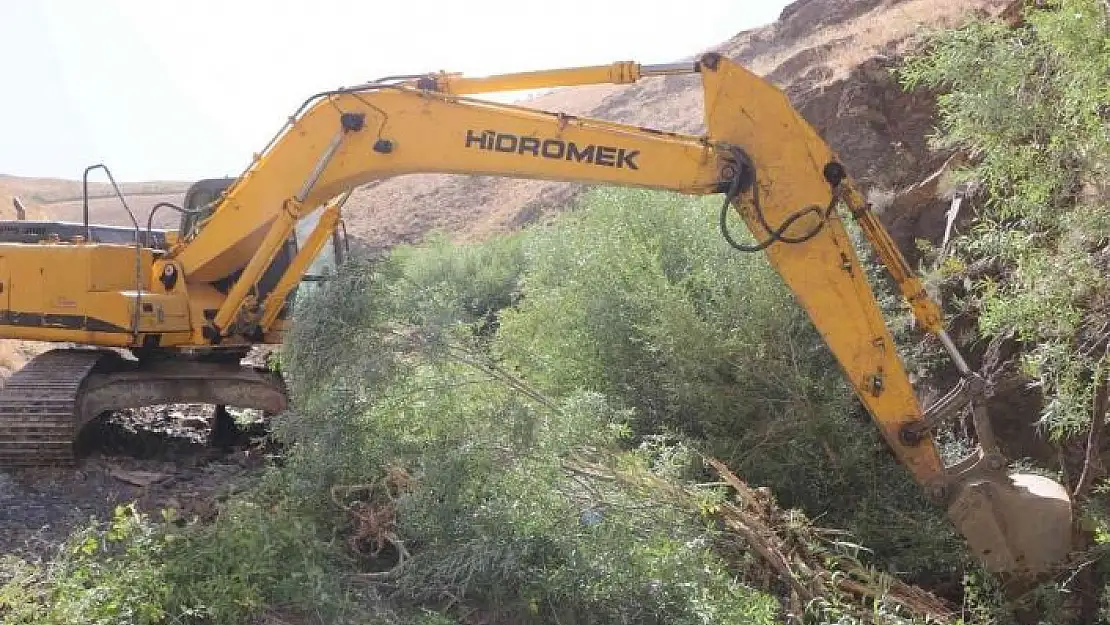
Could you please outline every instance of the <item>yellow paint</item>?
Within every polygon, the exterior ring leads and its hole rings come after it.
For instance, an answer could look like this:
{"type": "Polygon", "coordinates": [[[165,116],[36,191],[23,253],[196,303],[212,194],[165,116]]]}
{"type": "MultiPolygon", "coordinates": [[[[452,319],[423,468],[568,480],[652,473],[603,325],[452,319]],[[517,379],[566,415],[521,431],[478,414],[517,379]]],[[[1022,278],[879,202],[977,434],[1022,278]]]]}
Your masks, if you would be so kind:
{"type": "Polygon", "coordinates": [[[435,86],[437,91],[459,95],[536,89],[542,88],[578,86],[603,83],[624,84],[635,82],[641,78],[640,66],[633,62],[618,62],[610,65],[528,72],[486,77],[466,77],[456,73],[442,73],[434,76],[435,86]]]}
{"type": "MultiPolygon", "coordinates": [[[[776,243],[765,250],[770,261],[794,293],[841,364],[845,374],[889,443],[918,480],[926,483],[941,474],[942,466],[938,453],[931,443],[908,448],[899,442],[898,431],[906,423],[920,418],[921,410],[874,295],[840,219],[834,215],[815,238],[801,244],[776,243]],[[876,379],[881,380],[882,393],[873,393],[876,379]]],[[[791,213],[808,206],[827,207],[833,192],[822,171],[826,164],[838,159],[813,128],[798,114],[781,91],[739,65],[722,61],[716,72],[704,72],[707,129],[713,138],[741,146],[756,164],[763,209],[770,225],[777,228],[791,213]]],[[[818,219],[814,215],[800,220],[784,234],[798,236],[808,233],[818,219]]],[[[760,239],[767,236],[750,207],[741,212],[751,231],[760,239]]]]}
{"type": "MultiPolygon", "coordinates": [[[[134,248],[116,245],[0,244],[0,280],[5,281],[5,311],[82,315],[124,330],[110,333],[53,327],[0,324],[0,336],[118,346],[139,344],[157,335],[162,346],[210,344],[203,331],[213,318],[221,331],[244,321],[260,324],[266,342],[280,342],[287,321],[275,319],[285,294],[300,278],[334,222],[329,212],[305,244],[306,252],[289,264],[271,300],[262,302],[255,284],[300,216],[361,184],[408,173],[443,172],[582,182],[660,189],[698,195],[721,193],[731,179],[735,150],[741,149],[756,165],[763,210],[773,226],[801,207],[828,205],[833,194],[822,168],[837,157],[778,89],[739,65],[712,55],[699,61],[705,96],[706,137],[684,135],[464,98],[459,93],[638,80],[642,69],[635,63],[469,79],[452,73],[432,76],[436,90],[422,90],[411,84],[332,94],[316,100],[291,122],[226,193],[194,237],[173,238],[169,256],[156,261],[150,250],[143,250],[137,284],[134,248]],[[345,133],[332,160],[300,203],[295,199],[339,131],[343,113],[362,115],[362,127],[345,133]],[[179,271],[178,283],[168,291],[157,281],[168,261],[179,271]],[[137,339],[130,334],[138,284],[144,291],[137,339]],[[238,270],[243,276],[226,295],[212,284],[238,270]]],[[[776,243],[766,250],[767,257],[805,308],[892,448],[920,482],[927,483],[942,471],[937,451],[929,439],[913,448],[900,444],[897,431],[904,423],[920,418],[921,412],[878,305],[838,215],[833,214],[816,237],[801,244],[776,243]]],[[[928,330],[942,330],[940,315],[875,217],[863,210],[862,200],[849,179],[843,186],[843,199],[859,214],[863,229],[928,330]]],[[[749,193],[737,208],[759,239],[767,235],[756,221],[749,193]]],[[[812,215],[798,221],[787,235],[804,233],[821,220],[812,215]]],[[[224,345],[248,342],[241,334],[222,337],[224,345]]]]}
{"type": "Polygon", "coordinates": [[[269,330],[273,325],[285,304],[287,297],[332,235],[340,217],[340,207],[349,195],[345,194],[333,201],[323,210],[315,227],[301,246],[288,271],[262,304],[262,316],[260,325],[264,331],[269,330]]]}

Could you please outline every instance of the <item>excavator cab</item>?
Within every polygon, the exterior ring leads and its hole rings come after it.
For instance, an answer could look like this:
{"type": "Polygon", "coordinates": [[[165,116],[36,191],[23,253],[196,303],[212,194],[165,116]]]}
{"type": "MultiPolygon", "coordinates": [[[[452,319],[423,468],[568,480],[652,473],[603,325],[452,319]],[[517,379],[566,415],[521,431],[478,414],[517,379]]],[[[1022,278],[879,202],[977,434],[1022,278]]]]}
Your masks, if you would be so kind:
{"type": "MultiPolygon", "coordinates": [[[[228,188],[235,182],[236,178],[213,178],[196,181],[187,191],[182,206],[185,210],[182,214],[179,236],[185,238],[194,235],[210,215],[217,202],[228,188]]],[[[350,251],[344,222],[340,220],[331,237],[301,278],[300,284],[291,291],[287,299],[288,304],[294,303],[298,292],[308,292],[316,288],[317,284],[333,276],[350,251]]],[[[323,205],[301,219],[289,239],[279,251],[259,282],[259,299],[266,296],[284,273],[299,249],[298,242],[306,238],[316,225],[323,209],[323,205]]]]}

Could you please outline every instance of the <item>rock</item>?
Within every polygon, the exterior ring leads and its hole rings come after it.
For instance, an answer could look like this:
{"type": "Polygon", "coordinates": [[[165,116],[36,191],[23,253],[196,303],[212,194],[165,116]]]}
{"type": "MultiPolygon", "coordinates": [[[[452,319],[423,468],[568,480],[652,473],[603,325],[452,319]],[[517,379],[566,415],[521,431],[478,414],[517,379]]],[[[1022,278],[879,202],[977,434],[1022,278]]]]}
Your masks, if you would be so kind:
{"type": "Polygon", "coordinates": [[[20,494],[21,488],[9,474],[5,472],[0,472],[0,501],[4,501],[14,499],[20,494]]]}
{"type": "Polygon", "coordinates": [[[166,479],[168,475],[163,473],[146,471],[129,470],[116,467],[109,470],[109,475],[118,480],[135,486],[146,487],[166,479]]]}
{"type": "Polygon", "coordinates": [[[181,419],[180,422],[181,427],[196,430],[208,430],[211,426],[209,420],[205,418],[196,416],[189,416],[181,419]]]}

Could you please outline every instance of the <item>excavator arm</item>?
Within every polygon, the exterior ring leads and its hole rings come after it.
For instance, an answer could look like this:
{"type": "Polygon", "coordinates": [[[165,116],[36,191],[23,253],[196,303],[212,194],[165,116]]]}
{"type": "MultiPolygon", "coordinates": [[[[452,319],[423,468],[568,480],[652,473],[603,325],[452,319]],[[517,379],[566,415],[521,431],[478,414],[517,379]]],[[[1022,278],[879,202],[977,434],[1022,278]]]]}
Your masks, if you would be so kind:
{"type": "Polygon", "coordinates": [[[753,246],[737,243],[722,227],[735,248],[764,253],[807,312],[891,449],[936,503],[943,505],[970,545],[992,569],[1014,571],[1041,571],[1067,553],[1071,513],[1066,493],[1055,483],[1005,475],[1005,460],[996,452],[986,418],[974,419],[986,448],[952,468],[944,466],[931,432],[942,417],[970,403],[980,416],[986,391],[945,332],[941,312],[907,264],[831,149],[773,85],[720,55],[707,54],[690,63],[649,66],[626,62],[605,66],[478,78],[442,73],[383,81],[320,94],[310,99],[226,192],[195,234],[180,241],[156,267],[155,275],[169,271],[182,275],[186,284],[212,283],[239,272],[220,305],[197,330],[196,343],[217,344],[232,335],[254,336],[269,329],[284,298],[339,217],[337,203],[326,206],[317,228],[274,292],[258,298],[256,284],[303,215],[363,184],[404,174],[430,172],[476,174],[641,187],[695,195],[719,194],[739,213],[757,242],[753,246]],[[600,83],[629,83],[648,76],[684,73],[700,75],[704,92],[705,136],[686,135],[472,99],[474,93],[600,83]],[[937,336],[952,356],[966,383],[937,410],[922,411],[837,207],[843,203],[907,299],[921,327],[937,336]]]}

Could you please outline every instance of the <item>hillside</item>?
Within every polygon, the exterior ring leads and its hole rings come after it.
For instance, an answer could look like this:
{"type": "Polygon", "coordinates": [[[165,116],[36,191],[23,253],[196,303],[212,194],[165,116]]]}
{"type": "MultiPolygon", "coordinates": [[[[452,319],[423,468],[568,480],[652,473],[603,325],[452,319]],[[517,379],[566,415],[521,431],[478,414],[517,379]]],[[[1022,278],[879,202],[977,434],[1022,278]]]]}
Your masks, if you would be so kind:
{"type": "MultiPolygon", "coordinates": [[[[999,13],[1009,2],[1001,0],[800,0],[786,7],[777,23],[740,33],[713,49],[740,61],[784,89],[805,117],[821,132],[864,186],[880,196],[915,184],[932,174],[943,162],[943,155],[927,151],[925,137],[934,123],[934,101],[930,93],[903,93],[887,70],[922,30],[959,23],[970,11],[999,13]]],[[[562,210],[584,189],[583,185],[509,178],[453,175],[407,175],[356,190],[344,211],[350,236],[364,246],[376,251],[403,242],[416,242],[432,230],[445,230],[461,241],[479,240],[490,234],[513,230],[562,210]]],[[[604,85],[556,90],[526,101],[530,107],[691,133],[702,133],[701,96],[696,76],[653,78],[631,86],[604,85]]],[[[15,218],[11,197],[19,196],[33,218],[82,221],[81,181],[0,175],[0,219],[15,218]]],[[[912,257],[914,238],[935,239],[942,230],[947,204],[928,196],[883,216],[902,250],[912,257]]],[[[140,225],[144,225],[152,207],[160,201],[179,203],[189,182],[153,181],[121,184],[140,225]]],[[[90,182],[90,221],[130,226],[129,218],[107,182],[90,182]]],[[[158,227],[174,227],[179,216],[164,210],[154,224],[158,227]]],[[[15,355],[11,360],[16,365],[23,359],[15,355]]]]}
{"type": "MultiPolygon", "coordinates": [[[[857,178],[874,194],[882,195],[914,185],[932,174],[943,162],[944,156],[927,150],[925,137],[934,122],[934,101],[930,93],[903,93],[887,70],[922,30],[956,24],[971,11],[999,13],[1009,3],[1003,0],[799,0],[786,7],[777,23],[740,33],[714,49],[742,62],[785,90],[802,113],[834,147],[857,178]]],[[[407,175],[356,190],[344,211],[349,234],[362,245],[376,251],[403,242],[416,242],[432,230],[444,230],[460,241],[480,240],[490,234],[513,230],[562,210],[584,189],[583,185],[521,179],[455,175],[407,175]]],[[[525,102],[535,108],[690,133],[703,132],[700,89],[696,75],[650,79],[628,86],[605,85],[555,90],[525,102]]],[[[0,175],[0,219],[15,218],[11,197],[18,196],[29,210],[28,217],[76,221],[83,220],[81,181],[0,175]]],[[[942,230],[947,203],[918,196],[912,206],[901,206],[883,216],[902,250],[912,257],[914,238],[936,239],[942,230]]],[[[179,203],[189,182],[153,181],[121,184],[139,224],[145,224],[152,207],[160,201],[179,203]]],[[[90,182],[90,221],[128,226],[131,222],[107,182],[90,182]]],[[[179,216],[163,210],[154,225],[173,228],[179,216]]]]}
{"type": "MultiPolygon", "coordinates": [[[[882,192],[915,184],[934,171],[943,161],[942,156],[926,151],[925,137],[933,121],[933,99],[927,94],[903,94],[886,70],[922,29],[955,24],[971,11],[1000,11],[1007,3],[1001,0],[800,0],[786,7],[779,22],[739,34],[714,49],[737,59],[786,90],[803,115],[827,138],[865,187],[882,192]]],[[[461,240],[477,240],[490,233],[509,231],[560,210],[583,189],[582,185],[507,178],[453,175],[407,175],[362,188],[353,195],[345,212],[349,234],[375,249],[418,240],[431,230],[447,230],[461,240]]],[[[653,78],[632,86],[598,86],[557,90],[526,101],[531,107],[691,133],[703,132],[700,92],[696,76],[653,78]]],[[[51,218],[75,221],[82,220],[81,188],[78,181],[0,176],[0,218],[9,214],[13,193],[51,218]]],[[[179,202],[187,182],[125,183],[124,188],[138,219],[144,223],[152,205],[160,201],[179,202]]],[[[943,216],[916,212],[887,223],[905,249],[914,236],[933,236],[943,216]]],[[[91,217],[96,222],[126,225],[130,222],[106,183],[92,185],[91,217]]],[[[157,225],[172,226],[177,217],[167,212],[157,225]]]]}
{"type": "MultiPolygon", "coordinates": [[[[926,28],[952,25],[972,11],[999,12],[1007,3],[999,0],[800,0],[786,7],[778,23],[741,33],[714,49],[742,62],[784,89],[805,117],[822,133],[865,187],[900,188],[917,182],[941,165],[943,158],[926,150],[924,137],[933,121],[933,99],[926,94],[907,95],[900,90],[886,71],[915,35],[926,28]]],[[[376,247],[386,247],[399,241],[413,242],[430,230],[441,229],[456,233],[461,240],[477,240],[489,233],[511,230],[561,208],[582,190],[581,185],[501,178],[442,175],[410,175],[389,180],[375,187],[359,190],[352,198],[346,211],[349,232],[376,247]]],[[[653,78],[631,86],[603,86],[558,90],[527,102],[531,107],[690,133],[702,133],[701,96],[696,76],[653,78]]],[[[899,229],[904,238],[918,233],[915,214],[899,229]]]]}
{"type": "MultiPolygon", "coordinates": [[[[80,180],[21,177],[0,174],[0,219],[11,219],[16,217],[11,198],[18,197],[29,211],[28,219],[44,218],[68,221],[79,221],[83,219],[82,184],[80,180]]],[[[151,207],[159,201],[179,202],[189,183],[177,181],[120,182],[121,188],[137,218],[144,224],[151,207]]],[[[129,225],[130,221],[109,182],[89,182],[90,205],[90,220],[97,223],[129,225]]],[[[168,217],[161,225],[169,225],[175,221],[168,217]]],[[[93,174],[98,181],[104,179],[98,171],[93,174]]]]}

